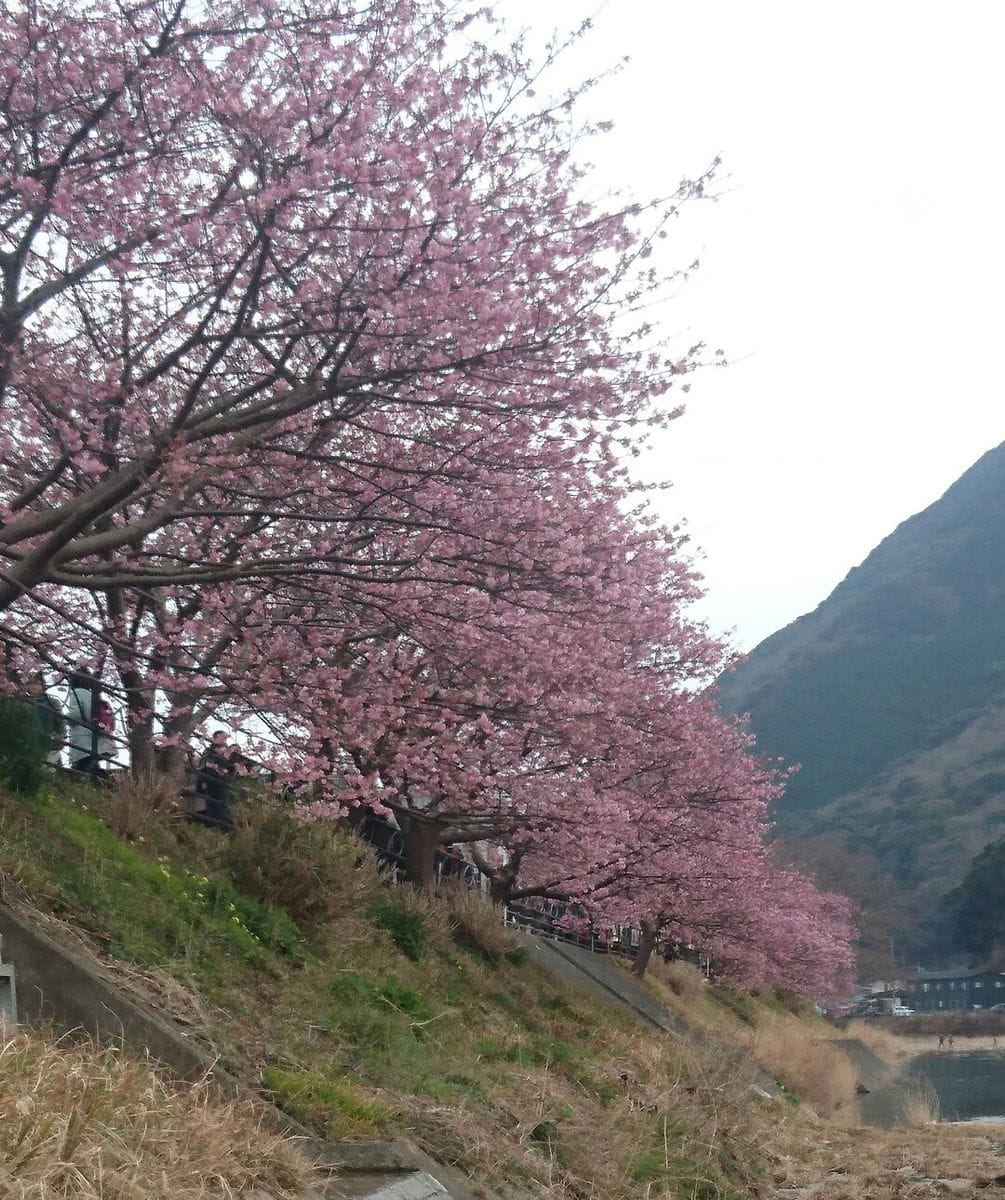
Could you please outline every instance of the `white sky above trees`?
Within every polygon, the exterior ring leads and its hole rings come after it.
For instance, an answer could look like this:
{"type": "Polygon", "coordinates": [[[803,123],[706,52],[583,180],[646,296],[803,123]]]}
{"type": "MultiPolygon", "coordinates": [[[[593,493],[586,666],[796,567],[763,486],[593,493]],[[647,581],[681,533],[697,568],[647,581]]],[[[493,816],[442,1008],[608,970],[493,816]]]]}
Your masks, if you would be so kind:
{"type": "MultiPolygon", "coordinates": [[[[639,199],[672,192],[682,175],[698,175],[716,155],[722,157],[718,202],[693,206],[660,251],[669,270],[700,256],[702,268],[663,317],[667,334],[725,349],[732,366],[694,376],[687,412],[662,439],[647,469],[675,485],[660,501],[668,518],[686,518],[709,592],[698,610],[717,634],[733,629],[733,643],[745,649],[817,604],[899,522],[933,501],[984,452],[1005,439],[1000,357],[1005,320],[1005,68],[1005,5],[995,0],[848,0],[840,5],[798,0],[611,0],[596,15],[594,32],[568,56],[562,77],[581,78],[630,55],[631,63],[592,92],[584,111],[615,122],[615,132],[588,145],[598,187],[623,189],[639,199]]],[[[496,0],[497,15],[542,37],[556,27],[567,30],[598,10],[601,0],[496,0]]]]}

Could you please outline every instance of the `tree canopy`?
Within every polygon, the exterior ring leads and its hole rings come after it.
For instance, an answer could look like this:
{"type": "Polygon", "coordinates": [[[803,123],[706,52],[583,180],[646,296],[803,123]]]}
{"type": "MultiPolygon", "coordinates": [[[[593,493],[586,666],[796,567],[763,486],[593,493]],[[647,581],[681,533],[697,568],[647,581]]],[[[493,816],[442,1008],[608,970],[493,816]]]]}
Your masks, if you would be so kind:
{"type": "Polygon", "coordinates": [[[646,315],[669,281],[647,263],[653,240],[706,180],[684,181],[675,195],[648,207],[587,201],[573,150],[576,91],[541,99],[542,69],[484,13],[436,0],[274,0],[207,5],[161,0],[126,9],[106,0],[9,4],[0,20],[0,223],[0,402],[0,590],[7,687],[89,656],[126,709],[132,762],[178,774],[184,748],[210,717],[253,731],[256,754],[299,785],[304,819],[333,819],[362,804],[394,813],[406,836],[410,875],[427,886],[436,843],[473,843],[499,896],[563,894],[604,920],[631,917],[710,941],[738,977],[823,988],[848,965],[847,910],[769,860],[767,806],[779,788],[740,724],[717,713],[711,683],[729,656],[686,611],[699,586],[680,534],[656,521],[626,463],[677,412],[677,390],[703,351],[662,345],[646,315]]]}

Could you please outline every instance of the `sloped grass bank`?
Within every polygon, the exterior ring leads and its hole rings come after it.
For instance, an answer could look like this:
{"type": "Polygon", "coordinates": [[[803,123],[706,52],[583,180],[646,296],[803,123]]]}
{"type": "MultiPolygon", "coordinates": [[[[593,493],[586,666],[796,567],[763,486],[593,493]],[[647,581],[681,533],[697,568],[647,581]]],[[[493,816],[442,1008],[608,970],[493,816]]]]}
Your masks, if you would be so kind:
{"type": "Polygon", "coordinates": [[[315,1179],[312,1171],[290,1141],[264,1130],[259,1117],[248,1105],[221,1103],[201,1084],[169,1085],[143,1061],[106,1048],[43,1036],[37,1032],[0,1035],[0,1194],[13,1200],[138,1200],[224,1200],[245,1192],[263,1191],[279,1200],[295,1200],[315,1179]]]}
{"type": "Polygon", "coordinates": [[[806,1124],[803,1108],[757,1100],[743,1089],[742,1059],[758,1041],[749,1033],[767,1025],[799,1029],[812,1041],[826,1028],[819,1018],[775,997],[718,993],[688,976],[653,983],[706,1036],[692,1046],[632,1024],[624,1012],[564,991],[536,967],[490,909],[464,890],[427,902],[388,880],[363,844],[332,828],[299,829],[283,811],[250,803],[234,838],[153,817],[133,804],[124,822],[120,799],[76,783],[32,801],[0,798],[0,870],[8,898],[22,898],[77,933],[133,988],[178,1018],[226,1066],[318,1132],[336,1140],[406,1135],[508,1200],[548,1195],[573,1200],[680,1197],[696,1200],[739,1200],[788,1175],[778,1136],[806,1124]]]}
{"type": "Polygon", "coordinates": [[[858,1079],[856,1069],[846,1050],[838,1042],[836,1028],[818,1015],[809,1001],[797,996],[766,991],[755,994],[733,991],[707,984],[698,969],[684,962],[655,964],[648,982],[649,989],[669,1008],[684,1017],[694,1031],[727,1039],[731,1044],[743,1047],[776,1080],[786,1097],[803,1102],[820,1116],[830,1117],[852,1104],[858,1079]]]}
{"type": "Polygon", "coordinates": [[[295,1116],[332,1139],[405,1135],[506,1196],[621,1197],[686,1195],[721,1200],[748,1195],[765,1168],[744,1095],[731,1091],[728,1065],[637,1029],[621,1013],[566,994],[530,963],[522,946],[499,924],[498,916],[464,891],[428,903],[384,877],[366,847],[342,833],[299,831],[282,812],[256,812],[233,840],[199,828],[130,815],[131,841],[115,833],[116,798],[79,786],[34,800],[0,800],[0,863],[8,890],[81,931],[110,965],[183,1021],[223,1063],[295,1116]]]}

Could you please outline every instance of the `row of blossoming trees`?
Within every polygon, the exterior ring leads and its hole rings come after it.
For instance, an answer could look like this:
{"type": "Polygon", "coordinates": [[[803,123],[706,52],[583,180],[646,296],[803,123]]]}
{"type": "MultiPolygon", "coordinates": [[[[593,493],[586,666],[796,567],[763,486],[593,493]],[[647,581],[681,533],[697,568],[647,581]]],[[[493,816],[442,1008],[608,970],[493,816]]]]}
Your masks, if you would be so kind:
{"type": "Polygon", "coordinates": [[[647,948],[659,934],[702,945],[734,978],[821,991],[849,964],[846,904],[770,864],[766,810],[780,783],[753,755],[743,727],[718,713],[710,687],[725,654],[685,612],[697,586],[676,534],[655,521],[623,464],[673,414],[672,391],[701,350],[671,353],[655,343],[646,316],[668,283],[646,265],[652,241],[703,179],[649,210],[586,202],[570,147],[575,93],[539,100],[539,70],[481,14],[443,0],[138,0],[11,0],[0,18],[0,392],[0,602],[7,687],[61,674],[81,656],[100,661],[126,712],[133,768],[179,772],[185,747],[210,718],[260,731],[260,751],[308,787],[304,816],[323,819],[364,804],[393,812],[404,832],[409,876],[428,886],[438,843],[474,845],[497,897],[570,897],[599,919],[641,923],[647,948]]]}

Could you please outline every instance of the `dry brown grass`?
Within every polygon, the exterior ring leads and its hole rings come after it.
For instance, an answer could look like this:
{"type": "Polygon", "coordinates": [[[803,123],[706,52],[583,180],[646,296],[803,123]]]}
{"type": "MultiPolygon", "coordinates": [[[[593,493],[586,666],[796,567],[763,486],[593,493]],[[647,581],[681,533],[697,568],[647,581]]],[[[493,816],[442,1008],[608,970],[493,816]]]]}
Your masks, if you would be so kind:
{"type": "Polygon", "coordinates": [[[843,1029],[835,1030],[835,1036],[855,1038],[866,1046],[881,1059],[889,1064],[917,1053],[917,1048],[908,1041],[869,1021],[856,1020],[851,1022],[843,1029]]]}
{"type": "Polygon", "coordinates": [[[290,1139],[266,1131],[252,1106],[215,1101],[205,1084],[169,1085],[146,1064],[88,1044],[50,1041],[32,1033],[8,1034],[0,1043],[0,1195],[11,1200],[187,1200],[229,1199],[242,1192],[260,1188],[278,1199],[293,1200],[316,1182],[315,1173],[290,1139]]]}
{"type": "Polygon", "coordinates": [[[968,1180],[972,1186],[961,1185],[960,1195],[1001,1198],[1005,1193],[1002,1159],[1002,1134],[1000,1126],[937,1124],[889,1129],[839,1128],[830,1123],[807,1124],[800,1110],[789,1109],[764,1132],[773,1149],[772,1182],[777,1188],[806,1189],[806,1200],[863,1200],[932,1200],[952,1194],[941,1180],[968,1180]]]}
{"type": "Polygon", "coordinates": [[[590,1082],[573,1080],[555,1065],[533,1065],[508,1077],[506,1091],[497,1095],[491,1116],[464,1103],[439,1104],[401,1095],[394,1098],[417,1121],[412,1137],[437,1156],[460,1163],[471,1178],[490,1182],[496,1195],[517,1197],[546,1195],[554,1200],[593,1200],[626,1196],[663,1200],[700,1196],[729,1198],[751,1194],[755,1176],[747,1170],[763,1159],[759,1126],[753,1122],[745,1072],[725,1046],[690,1047],[672,1039],[612,1029],[609,1037],[610,1058],[596,1061],[590,1082]]]}
{"type": "Polygon", "coordinates": [[[666,963],[660,962],[655,964],[650,968],[657,977],[668,986],[675,995],[686,1001],[695,1001],[707,991],[708,982],[702,971],[694,964],[679,960],[666,963]]]}
{"type": "Polygon", "coordinates": [[[901,1102],[901,1119],[905,1125],[916,1128],[934,1125],[940,1120],[940,1107],[938,1097],[932,1085],[922,1079],[909,1086],[901,1102]]]}
{"type": "Polygon", "coordinates": [[[759,1063],[820,1115],[830,1115],[854,1094],[857,1078],[855,1067],[844,1051],[814,1029],[794,1020],[766,1018],[751,1034],[750,1043],[752,1052],[759,1063]]]}
{"type": "Polygon", "coordinates": [[[476,951],[492,962],[518,952],[522,945],[520,939],[504,924],[502,910],[479,893],[464,885],[456,885],[442,889],[441,897],[445,902],[453,937],[458,943],[476,951]]]}

